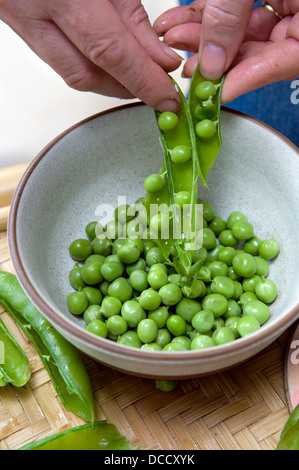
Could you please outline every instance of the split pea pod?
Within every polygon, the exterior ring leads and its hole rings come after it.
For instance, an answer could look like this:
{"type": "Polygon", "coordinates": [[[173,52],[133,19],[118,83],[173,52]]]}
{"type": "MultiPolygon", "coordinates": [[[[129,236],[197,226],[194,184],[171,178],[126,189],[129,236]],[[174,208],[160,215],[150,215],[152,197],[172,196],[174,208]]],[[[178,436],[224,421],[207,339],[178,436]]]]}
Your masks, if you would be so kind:
{"type": "Polygon", "coordinates": [[[78,350],[72,345],[59,333],[54,328],[35,307],[30,301],[22,289],[15,275],[1,271],[0,274],[0,302],[21,328],[26,334],[35,347],[42,361],[65,408],[71,411],[87,421],[94,421],[94,405],[91,387],[89,379],[81,357],[78,350]]]}
{"type": "MultiPolygon", "coordinates": [[[[196,240],[197,220],[198,182],[199,178],[207,188],[206,177],[214,162],[221,146],[220,109],[220,101],[223,78],[217,82],[211,82],[204,79],[197,68],[193,76],[190,87],[189,98],[188,101],[176,83],[181,100],[181,108],[178,115],[170,112],[156,113],[157,122],[159,126],[164,154],[163,165],[159,175],[150,175],[145,181],[145,188],[147,192],[144,202],[148,216],[148,225],[152,231],[153,220],[151,209],[152,205],[175,207],[170,218],[168,213],[170,234],[169,238],[160,236],[156,241],[165,259],[169,264],[173,264],[177,270],[183,274],[188,274],[192,264],[192,246],[196,240]],[[189,232],[182,231],[179,238],[172,237],[173,231],[173,224],[179,220],[182,229],[182,210],[189,206],[188,215],[190,223],[189,232]],[[176,258],[170,259],[170,253],[176,253],[176,258]]],[[[154,226],[159,228],[163,221],[164,215],[161,208],[161,214],[156,217],[154,226]]],[[[199,262],[197,269],[201,267],[199,262]]]]}
{"type": "Polygon", "coordinates": [[[3,356],[0,362],[0,387],[10,384],[16,387],[22,387],[29,381],[31,373],[29,361],[27,356],[15,339],[11,335],[9,331],[2,320],[0,318],[0,341],[1,351],[3,356]]]}

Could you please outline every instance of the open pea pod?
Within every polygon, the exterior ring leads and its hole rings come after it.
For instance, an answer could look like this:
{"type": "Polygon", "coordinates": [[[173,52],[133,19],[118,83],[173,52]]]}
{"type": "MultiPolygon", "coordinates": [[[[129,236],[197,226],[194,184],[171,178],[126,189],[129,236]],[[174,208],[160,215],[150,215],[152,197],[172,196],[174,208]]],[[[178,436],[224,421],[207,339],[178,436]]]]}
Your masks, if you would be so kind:
{"type": "Polygon", "coordinates": [[[211,95],[207,93],[204,81],[197,68],[192,79],[190,87],[189,99],[188,101],[174,80],[181,99],[181,108],[179,114],[155,112],[161,137],[164,154],[163,164],[160,173],[165,183],[162,187],[147,194],[144,201],[148,216],[148,223],[151,229],[152,216],[151,207],[156,206],[168,208],[169,224],[169,237],[158,236],[155,240],[167,262],[175,267],[177,271],[190,277],[195,277],[197,272],[201,267],[201,263],[192,267],[192,246],[196,246],[196,238],[199,232],[199,220],[200,212],[198,203],[198,180],[200,179],[207,188],[206,177],[217,155],[221,145],[220,112],[220,98],[223,78],[217,84],[205,81],[209,84],[211,95]],[[198,85],[204,88],[202,95],[206,99],[198,100],[198,85]],[[204,128],[208,126],[212,129],[204,132],[198,128],[199,121],[204,128]],[[183,225],[189,218],[189,229],[185,231],[183,225]],[[205,114],[200,115],[197,107],[204,107],[205,114]],[[174,225],[181,230],[173,230],[174,225]],[[180,236],[173,236],[174,232],[180,236]],[[208,101],[210,106],[205,106],[208,101]]]}
{"type": "Polygon", "coordinates": [[[134,450],[127,438],[121,435],[115,426],[105,421],[96,421],[92,424],[87,424],[76,427],[48,437],[39,441],[33,442],[18,449],[23,451],[30,450],[102,450],[106,451],[111,450],[134,450]]]}
{"type": "Polygon", "coordinates": [[[214,163],[221,147],[222,143],[220,117],[221,93],[225,77],[225,75],[218,80],[208,80],[201,75],[198,66],[193,75],[190,86],[189,95],[189,107],[192,120],[192,126],[196,135],[196,152],[199,160],[199,164],[203,183],[207,188],[206,178],[214,163]]]}
{"type": "Polygon", "coordinates": [[[30,301],[22,289],[15,275],[11,273],[0,271],[0,302],[3,306],[29,338],[35,347],[51,379],[61,401],[64,407],[79,416],[86,421],[94,421],[94,404],[91,386],[88,376],[81,357],[78,350],[59,333],[52,326],[35,307],[30,301]]]}
{"type": "Polygon", "coordinates": [[[1,358],[0,367],[0,387],[10,384],[16,387],[22,387],[27,383],[31,375],[30,368],[30,364],[27,356],[15,339],[11,335],[2,320],[0,318],[0,336],[1,348],[3,351],[3,358],[1,358]]]}
{"type": "Polygon", "coordinates": [[[299,405],[293,410],[290,416],[285,425],[280,436],[280,439],[278,444],[276,450],[299,450],[299,405]]]}

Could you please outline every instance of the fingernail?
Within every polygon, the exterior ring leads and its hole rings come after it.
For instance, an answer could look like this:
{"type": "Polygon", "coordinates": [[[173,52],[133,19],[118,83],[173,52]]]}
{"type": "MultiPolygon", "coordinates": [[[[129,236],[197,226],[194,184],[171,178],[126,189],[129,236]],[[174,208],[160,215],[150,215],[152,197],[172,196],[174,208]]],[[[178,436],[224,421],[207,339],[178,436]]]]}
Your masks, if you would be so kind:
{"type": "Polygon", "coordinates": [[[184,57],[183,57],[178,54],[172,49],[167,45],[164,42],[160,41],[160,44],[161,48],[166,55],[172,59],[180,62],[184,60],[184,57]]]}
{"type": "Polygon", "coordinates": [[[227,58],[225,49],[221,46],[209,43],[204,46],[199,63],[201,74],[205,77],[209,79],[217,79],[221,77],[225,71],[227,58]]]}
{"type": "Polygon", "coordinates": [[[157,105],[157,110],[162,113],[163,112],[169,111],[174,113],[178,113],[179,106],[178,105],[177,101],[173,100],[164,100],[157,105]]]}

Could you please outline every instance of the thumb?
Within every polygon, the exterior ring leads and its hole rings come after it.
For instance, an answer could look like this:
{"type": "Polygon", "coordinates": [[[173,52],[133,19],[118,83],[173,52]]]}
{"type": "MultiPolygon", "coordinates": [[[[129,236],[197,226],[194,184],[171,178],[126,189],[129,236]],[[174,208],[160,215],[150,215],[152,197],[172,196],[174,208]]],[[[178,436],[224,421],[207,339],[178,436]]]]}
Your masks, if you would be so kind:
{"type": "Polygon", "coordinates": [[[207,0],[203,16],[200,40],[199,58],[200,70],[203,76],[209,79],[219,79],[232,63],[234,58],[238,52],[245,36],[246,30],[251,16],[254,0],[207,0]]]}

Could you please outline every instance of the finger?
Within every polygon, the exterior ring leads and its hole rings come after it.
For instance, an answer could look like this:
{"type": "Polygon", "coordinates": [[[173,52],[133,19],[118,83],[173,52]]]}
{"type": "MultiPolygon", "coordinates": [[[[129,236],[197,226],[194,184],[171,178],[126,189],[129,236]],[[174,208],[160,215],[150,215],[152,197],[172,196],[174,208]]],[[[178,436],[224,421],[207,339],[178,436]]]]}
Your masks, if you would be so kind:
{"type": "Polygon", "coordinates": [[[151,25],[147,14],[143,6],[139,0],[110,0],[118,12],[121,18],[127,27],[137,39],[141,45],[142,45],[153,60],[157,63],[165,70],[169,72],[174,70],[179,67],[183,59],[174,51],[164,43],[160,41],[158,36],[151,25]]]}
{"type": "Polygon", "coordinates": [[[185,62],[182,73],[182,75],[187,78],[191,78],[192,77],[195,70],[198,65],[198,53],[197,53],[193,55],[185,62]]]}
{"type": "Polygon", "coordinates": [[[181,6],[173,8],[165,12],[160,16],[156,20],[153,26],[158,35],[162,36],[170,29],[181,24],[188,23],[201,23],[205,4],[207,0],[197,0],[186,6],[181,6]]]}
{"type": "Polygon", "coordinates": [[[290,80],[296,78],[299,74],[299,47],[298,42],[290,38],[273,43],[267,44],[259,53],[252,55],[238,64],[228,72],[224,85],[222,93],[222,98],[223,104],[231,101],[244,94],[271,83],[282,80],[290,80]]]}
{"type": "Polygon", "coordinates": [[[92,62],[113,77],[127,89],[133,96],[137,97],[150,106],[161,111],[167,110],[177,112],[179,104],[179,96],[170,78],[161,67],[152,60],[133,35],[125,26],[112,4],[107,0],[89,0],[87,3],[83,0],[75,2],[71,0],[64,0],[51,3],[51,17],[77,48],[92,62]]]}
{"type": "Polygon", "coordinates": [[[202,75],[210,79],[217,79],[229,68],[243,41],[250,19],[252,10],[253,0],[217,0],[208,0],[204,12],[201,33],[199,55],[200,68],[202,75]]]}
{"type": "Polygon", "coordinates": [[[165,33],[164,38],[164,42],[170,46],[176,49],[187,51],[193,53],[198,52],[199,46],[199,41],[200,35],[201,25],[196,23],[187,23],[179,26],[174,27],[165,33]]]}
{"type": "Polygon", "coordinates": [[[272,30],[279,21],[279,19],[272,13],[268,10],[261,7],[259,7],[252,10],[250,21],[248,25],[244,39],[244,41],[267,41],[269,38],[272,30]]]}

